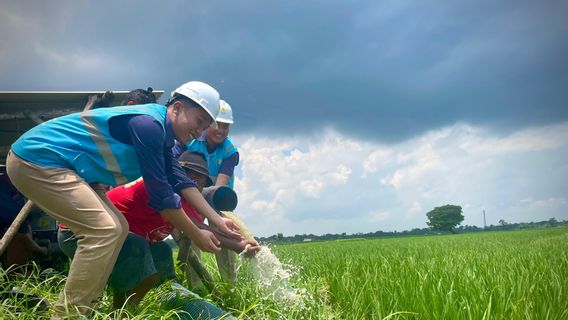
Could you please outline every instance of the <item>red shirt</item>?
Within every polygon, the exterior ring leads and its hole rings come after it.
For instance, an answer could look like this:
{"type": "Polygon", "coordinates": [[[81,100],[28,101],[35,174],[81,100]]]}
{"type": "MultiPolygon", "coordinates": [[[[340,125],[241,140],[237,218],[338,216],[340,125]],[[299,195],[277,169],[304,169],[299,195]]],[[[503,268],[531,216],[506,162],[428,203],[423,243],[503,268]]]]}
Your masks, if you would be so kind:
{"type": "MultiPolygon", "coordinates": [[[[166,219],[161,216],[159,212],[151,208],[148,204],[149,197],[143,180],[140,179],[128,184],[116,187],[109,191],[107,195],[111,202],[122,212],[129,224],[129,231],[139,235],[151,242],[162,241],[172,233],[174,228],[166,219]]],[[[191,205],[182,199],[181,204],[183,209],[188,217],[197,219],[202,222],[204,220],[191,205]]]]}

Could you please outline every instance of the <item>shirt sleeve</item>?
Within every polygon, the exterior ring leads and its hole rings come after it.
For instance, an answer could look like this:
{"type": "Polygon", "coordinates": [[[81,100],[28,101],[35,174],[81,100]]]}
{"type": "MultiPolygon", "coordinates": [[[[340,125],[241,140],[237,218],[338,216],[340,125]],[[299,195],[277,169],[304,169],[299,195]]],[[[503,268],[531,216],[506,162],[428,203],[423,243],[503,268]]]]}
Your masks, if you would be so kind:
{"type": "Polygon", "coordinates": [[[178,159],[181,154],[187,148],[176,140],[174,146],[170,150],[170,155],[168,158],[170,163],[169,167],[172,168],[171,174],[168,174],[169,181],[173,188],[176,193],[180,194],[183,189],[197,186],[196,182],[191,179],[186,173],[184,169],[179,165],[178,159]]]}
{"type": "Polygon", "coordinates": [[[131,118],[128,122],[128,128],[138,159],[141,172],[145,183],[149,198],[148,205],[155,210],[160,211],[167,209],[181,208],[180,196],[174,192],[167,173],[171,173],[171,159],[167,158],[171,156],[171,147],[167,147],[164,131],[161,124],[152,117],[147,115],[139,115],[131,118]]]}
{"type": "Polygon", "coordinates": [[[172,149],[173,157],[176,159],[178,159],[183,152],[187,150],[187,146],[186,146],[175,140],[174,145],[172,149]]]}
{"type": "Polygon", "coordinates": [[[223,160],[223,161],[219,170],[219,174],[224,174],[230,177],[234,174],[234,168],[238,165],[239,161],[239,154],[240,153],[236,152],[235,153],[223,160]]]}

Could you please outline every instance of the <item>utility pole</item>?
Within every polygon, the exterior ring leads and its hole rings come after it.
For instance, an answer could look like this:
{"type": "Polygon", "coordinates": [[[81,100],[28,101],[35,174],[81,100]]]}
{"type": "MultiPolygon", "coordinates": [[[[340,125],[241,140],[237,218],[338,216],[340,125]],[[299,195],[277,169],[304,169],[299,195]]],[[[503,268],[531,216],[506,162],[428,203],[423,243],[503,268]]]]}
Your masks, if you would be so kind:
{"type": "Polygon", "coordinates": [[[484,227],[484,231],[486,228],[486,218],[485,211],[483,208],[483,215],[484,227]]]}

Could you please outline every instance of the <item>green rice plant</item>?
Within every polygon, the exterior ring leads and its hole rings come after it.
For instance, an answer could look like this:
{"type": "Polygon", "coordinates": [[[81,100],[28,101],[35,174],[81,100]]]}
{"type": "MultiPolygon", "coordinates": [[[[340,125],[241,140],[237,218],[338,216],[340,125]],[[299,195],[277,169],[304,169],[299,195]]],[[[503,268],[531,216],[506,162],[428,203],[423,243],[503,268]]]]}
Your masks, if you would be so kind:
{"type": "Polygon", "coordinates": [[[275,248],[279,256],[303,267],[302,277],[319,281],[328,285],[332,305],[336,314],[343,319],[382,319],[386,318],[417,319],[568,319],[568,296],[567,292],[568,262],[568,228],[421,237],[326,242],[280,246],[275,248]]]}
{"type": "MultiPolygon", "coordinates": [[[[216,281],[215,289],[204,298],[241,319],[568,319],[568,227],[548,229],[380,239],[358,239],[270,246],[278,258],[294,271],[290,281],[290,286],[303,290],[302,305],[291,305],[278,300],[259,288],[248,259],[242,261],[236,286],[221,281],[213,255],[203,253],[202,260],[216,281]]],[[[167,287],[161,287],[151,291],[138,308],[126,308],[110,313],[111,297],[107,292],[103,296],[92,319],[177,319],[179,315],[176,311],[162,310],[158,299],[167,287]]],[[[0,271],[0,289],[6,291],[16,287],[22,291],[40,296],[53,305],[66,280],[64,276],[48,271],[41,272],[37,269],[25,277],[8,277],[5,271],[0,271]]],[[[0,304],[0,314],[2,319],[48,319],[51,314],[24,305],[11,299],[3,299],[0,304]]]]}

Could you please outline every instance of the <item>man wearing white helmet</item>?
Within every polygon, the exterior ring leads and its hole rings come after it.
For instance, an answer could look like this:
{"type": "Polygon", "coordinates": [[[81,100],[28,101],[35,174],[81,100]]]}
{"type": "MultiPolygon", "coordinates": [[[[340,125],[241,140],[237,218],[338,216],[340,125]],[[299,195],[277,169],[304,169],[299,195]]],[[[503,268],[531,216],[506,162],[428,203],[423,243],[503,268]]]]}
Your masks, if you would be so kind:
{"type": "Polygon", "coordinates": [[[220,112],[216,119],[217,124],[217,128],[211,127],[206,130],[199,139],[190,141],[187,145],[187,149],[193,151],[197,151],[203,154],[208,161],[208,165],[211,176],[213,178],[215,186],[228,186],[234,189],[234,168],[238,165],[239,159],[239,153],[232,140],[228,137],[230,125],[234,123],[232,109],[226,101],[220,99],[220,112]]]}
{"type": "Polygon", "coordinates": [[[71,265],[65,287],[55,308],[54,317],[68,318],[68,310],[87,314],[104,288],[128,232],[128,225],[124,217],[105,195],[104,191],[90,186],[97,184],[114,186],[133,181],[143,176],[149,197],[148,204],[205,251],[218,252],[220,243],[213,233],[196,227],[181,209],[180,194],[201,214],[224,233],[237,239],[242,239],[234,230],[239,228],[230,220],[220,217],[207,203],[198,190],[194,181],[189,179],[173,154],[172,148],[176,140],[184,144],[200,136],[201,132],[211,125],[216,126],[215,120],[219,112],[219,95],[217,91],[205,83],[194,81],[182,85],[174,91],[166,106],[155,104],[139,105],[117,108],[101,108],[56,118],[38,125],[21,136],[12,146],[7,158],[7,173],[17,189],[51,216],[68,226],[78,239],[78,247],[71,265]]]}
{"type": "MultiPolygon", "coordinates": [[[[208,168],[215,186],[228,186],[234,189],[234,168],[238,165],[239,159],[239,153],[232,140],[228,137],[230,125],[234,123],[232,108],[226,101],[220,99],[220,112],[216,119],[217,124],[217,128],[208,128],[199,139],[190,141],[187,145],[187,150],[196,151],[204,155],[208,162],[208,168]]],[[[235,268],[236,254],[228,250],[223,250],[215,254],[220,274],[224,280],[234,282],[236,281],[236,270],[235,268]]]]}

